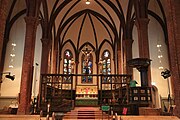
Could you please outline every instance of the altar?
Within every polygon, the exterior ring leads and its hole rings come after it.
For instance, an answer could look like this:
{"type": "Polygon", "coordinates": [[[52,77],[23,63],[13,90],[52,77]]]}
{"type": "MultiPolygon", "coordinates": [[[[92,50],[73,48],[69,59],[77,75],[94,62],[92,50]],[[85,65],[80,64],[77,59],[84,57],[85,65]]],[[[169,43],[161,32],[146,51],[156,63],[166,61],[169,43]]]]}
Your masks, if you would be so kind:
{"type": "Polygon", "coordinates": [[[80,86],[76,86],[76,94],[75,105],[78,106],[98,106],[98,90],[96,85],[78,85],[80,86]]]}

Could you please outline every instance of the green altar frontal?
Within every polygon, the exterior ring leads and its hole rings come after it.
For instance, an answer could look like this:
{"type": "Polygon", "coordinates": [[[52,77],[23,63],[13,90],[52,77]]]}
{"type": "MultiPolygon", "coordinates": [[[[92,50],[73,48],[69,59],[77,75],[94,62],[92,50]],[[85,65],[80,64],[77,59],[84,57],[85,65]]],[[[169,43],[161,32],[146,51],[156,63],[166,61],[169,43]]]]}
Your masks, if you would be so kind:
{"type": "Polygon", "coordinates": [[[76,99],[75,104],[77,106],[98,106],[98,99],[76,99]]]}

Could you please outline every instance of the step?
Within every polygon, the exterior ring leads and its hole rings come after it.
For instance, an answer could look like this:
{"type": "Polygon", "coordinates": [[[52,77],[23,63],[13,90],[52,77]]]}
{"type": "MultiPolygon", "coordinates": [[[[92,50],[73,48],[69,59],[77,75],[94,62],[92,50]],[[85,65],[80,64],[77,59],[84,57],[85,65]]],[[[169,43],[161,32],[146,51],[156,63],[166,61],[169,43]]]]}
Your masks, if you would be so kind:
{"type": "Polygon", "coordinates": [[[91,114],[102,114],[104,112],[69,112],[65,114],[88,114],[86,113],[91,114]]]}
{"type": "MultiPolygon", "coordinates": [[[[81,119],[103,119],[101,118],[106,119],[109,117],[107,116],[64,116],[63,119],[78,119],[76,118],[81,119]]],[[[110,115],[109,118],[111,118],[110,115]]]]}
{"type": "Polygon", "coordinates": [[[87,120],[94,119],[100,119],[98,120],[107,119],[111,117],[109,116],[101,110],[99,108],[87,107],[80,107],[78,108],[74,108],[76,109],[69,111],[71,112],[67,112],[64,116],[63,119],[72,119],[70,120],[75,119],[82,119],[80,120],[85,119],[89,119],[87,120]]]}

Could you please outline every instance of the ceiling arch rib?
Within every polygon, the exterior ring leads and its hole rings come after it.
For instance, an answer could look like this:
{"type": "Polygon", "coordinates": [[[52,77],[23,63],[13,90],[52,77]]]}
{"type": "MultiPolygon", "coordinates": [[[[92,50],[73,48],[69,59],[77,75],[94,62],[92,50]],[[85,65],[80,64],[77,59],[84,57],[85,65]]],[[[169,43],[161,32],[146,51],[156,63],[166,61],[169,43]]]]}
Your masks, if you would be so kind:
{"type": "Polygon", "coordinates": [[[123,12],[121,13],[118,9],[111,1],[107,0],[108,1],[105,0],[104,2],[110,6],[116,14],[123,25],[124,23],[125,25],[125,21],[124,17],[123,12]]]}
{"type": "Polygon", "coordinates": [[[92,26],[95,40],[96,48],[98,48],[98,43],[96,31],[92,18],[88,12],[88,14],[89,18],[92,26]]]}
{"type": "Polygon", "coordinates": [[[107,32],[109,36],[112,43],[113,43],[113,39],[111,34],[109,30],[103,21],[97,17],[96,17],[101,23],[103,25],[107,32]]]}
{"type": "Polygon", "coordinates": [[[43,10],[44,15],[43,13],[44,17],[44,20],[47,21],[49,20],[49,16],[48,9],[47,1],[45,0],[43,0],[42,4],[43,10]]]}
{"type": "Polygon", "coordinates": [[[111,42],[113,45],[113,38],[111,34],[112,34],[103,20],[96,16],[93,16],[97,18],[96,19],[103,25],[107,32],[109,36],[111,42]]]}
{"type": "Polygon", "coordinates": [[[57,37],[59,37],[64,29],[70,22],[72,20],[77,16],[80,16],[85,13],[90,13],[94,16],[98,18],[103,20],[109,27],[115,36],[116,35],[117,35],[116,29],[115,31],[114,28],[112,24],[104,17],[98,13],[94,11],[87,9],[82,11],[81,11],[73,15],[65,21],[63,25],[60,27],[58,29],[57,37]]]}
{"type": "MultiPolygon", "coordinates": [[[[9,29],[11,29],[13,25],[16,21],[16,20],[26,13],[26,9],[24,9],[22,10],[15,15],[9,22],[8,25],[9,23],[9,29]]],[[[10,32],[9,30],[8,32],[10,32]]],[[[8,34],[8,36],[9,36],[9,35],[8,34]]]]}
{"type": "Polygon", "coordinates": [[[17,1],[18,0],[13,0],[13,1],[10,8],[6,21],[9,21],[12,15],[15,5],[17,1]]]}
{"type": "MultiPolygon", "coordinates": [[[[63,49],[63,48],[66,44],[70,43],[70,44],[73,48],[74,52],[78,51],[77,50],[75,46],[72,41],[72,40],[69,39],[65,41],[62,45],[62,49],[63,49]]],[[[62,52],[61,50],[60,54],[61,56],[62,52]]]]}
{"type": "Polygon", "coordinates": [[[62,25],[69,12],[81,1],[76,1],[67,11],[64,15],[60,23],[60,27],[62,25]]]}
{"type": "MultiPolygon", "coordinates": [[[[90,13],[94,16],[101,22],[101,25],[103,22],[103,25],[107,31],[109,35],[111,42],[113,42],[115,40],[119,40],[121,35],[120,27],[121,27],[124,21],[124,16],[120,2],[116,0],[117,1],[99,1],[95,0],[94,3],[96,3],[96,7],[89,8],[94,9],[96,10],[89,10],[89,12],[95,11],[92,13],[90,13]],[[119,17],[119,22],[121,22],[121,24],[118,28],[119,28],[119,30],[117,30],[117,25],[116,26],[114,20],[116,19],[112,18],[112,14],[110,14],[108,9],[113,9],[112,10],[114,14],[115,13],[114,15],[116,15],[118,19],[119,17]],[[98,15],[98,12],[96,12],[97,8],[97,5],[100,6],[101,9],[104,10],[107,15],[105,17],[103,13],[102,16],[98,15]],[[102,3],[106,4],[106,6],[109,6],[107,10],[107,7],[105,8],[102,3]],[[114,38],[112,38],[112,34],[113,36],[114,34],[114,38]],[[109,31],[113,31],[113,34],[111,32],[109,31]],[[99,20],[104,19],[101,21],[99,20]],[[115,4],[116,2],[116,6],[115,4]]],[[[62,3],[56,1],[56,3],[54,4],[52,13],[50,19],[50,23],[52,24],[53,19],[55,20],[60,12],[63,10],[65,10],[65,14],[63,14],[63,16],[60,22],[60,28],[66,28],[62,25],[65,25],[69,18],[71,18],[74,14],[69,17],[67,17],[71,10],[73,14],[73,8],[76,7],[82,4],[77,4],[82,2],[78,1],[74,1],[68,0],[67,1],[60,2],[62,3]],[[71,3],[73,4],[68,4],[71,3]],[[58,4],[58,8],[57,6],[58,4]],[[66,7],[66,11],[65,9],[66,7]]],[[[64,40],[66,32],[63,36],[62,41],[64,40]]],[[[59,29],[57,29],[57,36],[59,36],[58,34],[59,29]]],[[[53,25],[50,25],[50,29],[52,29],[51,26],[53,25]]],[[[95,32],[94,32],[94,34],[98,34],[95,32]]],[[[98,35],[94,36],[96,37],[98,35]]],[[[98,40],[97,39],[97,38],[94,39],[98,40]]],[[[99,14],[101,14],[100,12],[99,14]]],[[[93,20],[92,21],[93,23],[93,20]]],[[[64,29],[63,30],[64,32],[64,29]]],[[[97,47],[97,44],[96,45],[97,47]]]]}
{"type": "Polygon", "coordinates": [[[117,37],[117,35],[118,35],[116,30],[111,23],[111,22],[108,21],[108,19],[99,13],[92,10],[89,10],[89,11],[93,16],[98,17],[101,19],[103,20],[101,21],[104,21],[109,27],[112,31],[115,37],[117,37]]]}
{"type": "Polygon", "coordinates": [[[135,13],[132,12],[133,5],[132,1],[129,1],[128,6],[127,14],[126,18],[126,22],[125,27],[126,30],[124,30],[123,38],[124,40],[128,39],[132,39],[132,30],[134,25],[134,21],[135,13]]]}
{"type": "MultiPolygon", "coordinates": [[[[52,31],[52,28],[55,22],[56,17],[57,19],[58,14],[60,14],[60,12],[64,7],[65,6],[72,1],[70,0],[65,0],[64,2],[60,4],[56,10],[55,9],[54,14],[53,12],[50,16],[49,29],[49,31],[52,31]]],[[[51,34],[51,32],[48,33],[51,34]]]]}
{"type": "Polygon", "coordinates": [[[79,44],[81,36],[83,26],[87,15],[87,14],[86,12],[81,23],[79,31],[78,36],[77,49],[79,48],[79,44]]]}
{"type": "Polygon", "coordinates": [[[107,43],[111,46],[111,49],[113,49],[113,45],[114,44],[110,43],[110,41],[106,39],[105,38],[101,44],[100,43],[99,49],[101,49],[104,44],[107,43]]]}
{"type": "Polygon", "coordinates": [[[65,37],[72,24],[77,20],[75,19],[78,19],[82,14],[78,16],[71,21],[68,26],[65,30],[64,34],[62,36],[62,41],[60,41],[60,43],[64,43],[63,42],[65,39],[65,37]]]}
{"type": "MultiPolygon", "coordinates": [[[[51,13],[51,16],[55,11],[58,4],[59,2],[60,4],[59,0],[56,0],[53,6],[51,13]]],[[[52,16],[49,17],[51,18],[52,16]]]]}
{"type": "MultiPolygon", "coordinates": [[[[116,2],[119,8],[123,18],[124,20],[125,16],[124,18],[124,13],[122,7],[122,6],[119,1],[120,0],[116,0],[116,2]]],[[[129,0],[129,2],[130,2],[130,1],[129,0]]]]}
{"type": "Polygon", "coordinates": [[[115,23],[113,19],[108,11],[99,1],[95,0],[101,7],[107,14],[111,21],[116,30],[117,30],[115,23]]]}
{"type": "MultiPolygon", "coordinates": [[[[124,28],[124,24],[121,23],[126,23],[125,22],[125,19],[123,11],[122,6],[119,1],[120,0],[116,0],[116,2],[121,12],[122,18],[122,20],[124,20],[124,22],[122,21],[121,22],[120,26],[119,24],[119,33],[117,34],[119,34],[117,43],[118,43],[120,47],[121,41],[121,36],[122,32],[121,34],[122,30],[121,29],[125,29],[124,28]]],[[[128,4],[130,2],[129,0],[128,4]]],[[[124,31],[126,30],[123,30],[123,32],[124,31]]]]}
{"type": "Polygon", "coordinates": [[[163,18],[165,24],[167,25],[166,20],[166,16],[164,10],[164,9],[160,0],[157,0],[158,4],[162,14],[163,18]]]}
{"type": "MultiPolygon", "coordinates": [[[[99,17],[101,19],[109,26],[113,33],[114,37],[114,43],[112,41],[113,46],[116,42],[115,41],[117,41],[118,37],[118,33],[117,32],[113,27],[109,21],[103,16],[98,13],[97,17],[99,17]]],[[[94,13],[94,15],[95,15],[95,14],[94,13]]]]}
{"type": "Polygon", "coordinates": [[[165,43],[168,44],[168,37],[166,25],[163,21],[157,14],[150,10],[148,10],[148,14],[155,18],[162,28],[164,35],[165,39],[165,43]]]}
{"type": "MultiPolygon", "coordinates": [[[[114,2],[104,0],[104,2],[110,6],[116,14],[118,17],[121,24],[120,23],[119,34],[118,32],[116,37],[115,35],[115,39],[114,44],[116,44],[120,39],[121,41],[121,30],[120,30],[122,26],[123,30],[124,33],[125,29],[125,18],[123,12],[122,7],[120,3],[116,1],[116,2],[120,4],[118,4],[119,8],[119,9],[112,3],[114,2]]],[[[121,43],[120,41],[119,43],[121,43]]]]}
{"type": "MultiPolygon", "coordinates": [[[[64,29],[64,33],[62,37],[62,44],[65,39],[65,37],[68,31],[72,25],[72,24],[76,24],[73,22],[77,21],[75,20],[82,16],[82,14],[78,16],[71,21],[68,25],[68,27],[66,27],[65,31],[64,29]]],[[[102,20],[95,16],[94,20],[96,18],[102,25],[105,29],[110,38],[110,39],[113,44],[112,36],[109,30],[105,24],[102,20]]],[[[93,24],[96,23],[95,21],[93,24]]],[[[96,34],[96,32],[94,33],[96,34]]],[[[90,14],[89,13],[89,15],[90,15],[90,14]]],[[[93,23],[93,20],[92,21],[93,23]]],[[[94,29],[95,29],[95,28],[94,27],[94,29]]],[[[80,33],[81,33],[81,32],[80,31],[80,33]]],[[[95,36],[96,36],[97,35],[95,35],[95,36]]],[[[97,47],[97,46],[96,45],[96,47],[97,47]]]]}
{"type": "Polygon", "coordinates": [[[65,34],[66,35],[68,30],[69,30],[71,26],[76,20],[78,18],[82,15],[83,15],[84,12],[79,12],[75,14],[69,18],[68,17],[68,21],[67,19],[64,24],[61,26],[59,26],[57,32],[57,36],[55,37],[59,38],[62,34],[63,31],[68,24],[70,25],[66,28],[68,29],[65,30],[65,32],[63,36],[62,43],[60,40],[61,44],[62,44],[65,38],[65,34]],[[72,22],[71,23],[71,21],[72,21],[72,22]],[[69,24],[69,23],[70,23],[71,24],[69,24]]]}
{"type": "Polygon", "coordinates": [[[167,27],[166,17],[162,4],[160,0],[156,0],[158,6],[159,6],[161,14],[162,14],[162,18],[159,16],[161,15],[159,15],[153,11],[148,9],[148,14],[155,18],[159,23],[161,26],[163,30],[165,39],[165,43],[168,44],[168,40],[167,27]]]}

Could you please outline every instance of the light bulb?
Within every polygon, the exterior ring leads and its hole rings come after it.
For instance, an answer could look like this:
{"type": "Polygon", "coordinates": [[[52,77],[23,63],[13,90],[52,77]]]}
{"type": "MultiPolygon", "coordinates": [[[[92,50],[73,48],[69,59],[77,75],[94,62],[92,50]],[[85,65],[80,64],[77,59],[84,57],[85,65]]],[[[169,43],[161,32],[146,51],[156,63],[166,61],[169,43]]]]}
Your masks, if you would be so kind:
{"type": "Polygon", "coordinates": [[[88,5],[91,3],[89,2],[91,1],[87,0],[86,3],[88,5]]]}
{"type": "Polygon", "coordinates": [[[163,67],[161,66],[160,65],[159,70],[163,70],[163,67]]]}
{"type": "Polygon", "coordinates": [[[162,46],[161,45],[157,45],[158,48],[162,46]]]}
{"type": "Polygon", "coordinates": [[[16,44],[14,43],[12,43],[12,46],[16,46],[16,44]]]}
{"type": "Polygon", "coordinates": [[[163,56],[162,55],[158,55],[158,58],[162,58],[163,56]]]}
{"type": "Polygon", "coordinates": [[[9,68],[13,68],[13,65],[9,65],[9,68]]]}
{"type": "Polygon", "coordinates": [[[11,57],[15,57],[15,54],[10,54],[11,57]]]}

